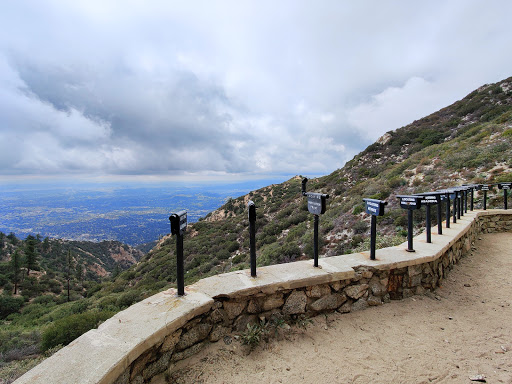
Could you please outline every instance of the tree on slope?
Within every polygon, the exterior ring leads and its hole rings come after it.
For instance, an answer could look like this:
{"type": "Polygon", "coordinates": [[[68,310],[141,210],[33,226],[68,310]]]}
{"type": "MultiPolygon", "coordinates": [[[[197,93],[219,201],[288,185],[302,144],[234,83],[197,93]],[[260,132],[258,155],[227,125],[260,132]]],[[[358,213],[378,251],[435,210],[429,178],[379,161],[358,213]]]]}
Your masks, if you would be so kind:
{"type": "Polygon", "coordinates": [[[14,294],[16,295],[17,293],[19,280],[20,266],[20,258],[18,250],[16,250],[13,255],[11,260],[12,264],[13,272],[14,294]]]}
{"type": "Polygon", "coordinates": [[[31,269],[32,270],[33,270],[37,268],[37,258],[36,243],[36,239],[31,235],[29,235],[25,241],[25,250],[24,248],[25,256],[25,261],[27,269],[27,275],[29,275],[31,269]]]}

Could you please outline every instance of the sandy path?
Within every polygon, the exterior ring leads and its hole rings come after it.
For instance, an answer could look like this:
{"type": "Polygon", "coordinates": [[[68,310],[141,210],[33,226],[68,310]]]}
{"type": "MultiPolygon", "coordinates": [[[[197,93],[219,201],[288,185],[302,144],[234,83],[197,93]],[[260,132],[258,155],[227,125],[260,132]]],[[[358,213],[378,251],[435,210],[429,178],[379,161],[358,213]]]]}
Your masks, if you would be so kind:
{"type": "Polygon", "coordinates": [[[179,383],[438,383],[471,383],[470,377],[484,375],[488,383],[512,383],[512,233],[482,235],[471,255],[466,256],[449,274],[435,294],[419,296],[350,314],[333,314],[317,316],[305,332],[293,331],[280,341],[272,340],[259,346],[248,356],[244,356],[239,342],[235,341],[228,345],[221,341],[208,347],[199,354],[177,366],[181,370],[172,378],[179,383]]]}

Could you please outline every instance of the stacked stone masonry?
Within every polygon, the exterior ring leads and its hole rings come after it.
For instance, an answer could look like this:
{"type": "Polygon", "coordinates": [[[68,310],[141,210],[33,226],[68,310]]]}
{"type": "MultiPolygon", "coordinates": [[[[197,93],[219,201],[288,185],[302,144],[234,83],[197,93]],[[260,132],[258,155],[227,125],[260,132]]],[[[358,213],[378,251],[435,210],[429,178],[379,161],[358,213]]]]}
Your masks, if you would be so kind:
{"type": "MultiPolygon", "coordinates": [[[[205,279],[187,288],[186,295],[206,294],[206,299],[201,299],[194,309],[180,317],[180,321],[169,322],[150,342],[144,341],[116,363],[110,365],[107,371],[81,378],[79,382],[96,383],[136,384],[160,382],[171,372],[175,363],[199,352],[206,344],[217,341],[233,333],[240,333],[246,330],[247,324],[274,317],[285,319],[302,315],[311,316],[325,312],[347,313],[386,303],[390,301],[423,294],[436,288],[449,270],[466,254],[471,251],[472,245],[481,233],[512,231],[512,212],[500,210],[467,213],[465,220],[453,237],[435,256],[425,256],[419,251],[417,260],[413,258],[404,261],[384,262],[372,264],[367,254],[357,256],[365,260],[342,272],[320,274],[290,281],[272,281],[260,284],[252,284],[248,276],[238,274],[237,278],[244,283],[240,287],[235,283],[233,289],[225,291],[214,287],[223,279],[223,275],[205,279]]],[[[65,353],[58,357],[53,357],[44,362],[48,367],[37,367],[19,379],[16,383],[35,382],[51,382],[43,375],[51,373],[51,368],[67,357],[65,353]]],[[[417,245],[428,250],[429,244],[421,244],[422,234],[415,238],[417,245]]],[[[403,253],[405,247],[386,248],[387,252],[403,253]]],[[[258,272],[265,279],[265,269],[261,268],[258,272]]],[[[331,266],[325,263],[324,269],[331,272],[331,266]]],[[[379,252],[387,253],[379,249],[376,256],[379,260],[379,252]]],[[[105,323],[116,321],[116,316],[105,323]]],[[[323,258],[320,262],[325,262],[330,258],[323,258]]],[[[97,352],[102,354],[101,345],[97,352]]],[[[80,344],[80,338],[73,343],[80,344]]],[[[125,321],[118,317],[119,322],[125,321]]]]}

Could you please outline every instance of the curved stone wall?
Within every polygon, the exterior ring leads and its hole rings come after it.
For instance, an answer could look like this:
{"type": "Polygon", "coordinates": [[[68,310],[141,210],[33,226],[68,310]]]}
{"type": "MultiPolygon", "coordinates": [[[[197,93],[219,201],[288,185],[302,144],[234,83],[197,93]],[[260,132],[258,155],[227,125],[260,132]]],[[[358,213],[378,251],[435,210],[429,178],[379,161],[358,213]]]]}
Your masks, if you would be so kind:
{"type": "Polygon", "coordinates": [[[408,244],[377,250],[376,260],[370,260],[368,252],[338,256],[320,259],[320,268],[314,268],[311,260],[258,268],[258,277],[252,278],[248,270],[228,273],[207,278],[187,287],[185,296],[179,298],[172,289],[157,294],[117,314],[94,330],[89,331],[18,379],[15,383],[109,383],[124,384],[158,382],[163,379],[166,372],[172,371],[173,363],[197,353],[206,343],[213,342],[234,331],[243,331],[248,323],[262,317],[308,315],[329,311],[344,313],[359,310],[434,289],[445,274],[470,248],[480,232],[512,231],[512,211],[501,210],[469,211],[449,228],[443,228],[443,235],[432,234],[432,243],[426,243],[424,233],[414,237],[415,252],[405,252],[408,244]]]}

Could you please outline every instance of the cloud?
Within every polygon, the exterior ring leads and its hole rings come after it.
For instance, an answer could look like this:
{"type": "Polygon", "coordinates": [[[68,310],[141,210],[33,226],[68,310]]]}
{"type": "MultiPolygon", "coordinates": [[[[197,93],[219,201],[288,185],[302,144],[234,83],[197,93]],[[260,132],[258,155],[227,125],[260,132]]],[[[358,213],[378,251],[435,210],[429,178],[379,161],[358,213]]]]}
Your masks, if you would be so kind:
{"type": "Polygon", "coordinates": [[[508,16],[512,10],[512,3],[505,1],[481,2],[471,0],[414,4],[404,1],[339,2],[269,1],[127,1],[122,3],[97,1],[51,1],[41,4],[21,0],[4,7],[0,19],[5,33],[0,36],[0,175],[141,175],[304,174],[328,173],[337,168],[385,132],[405,125],[461,98],[480,85],[510,77],[512,36],[508,31],[508,16]]]}

